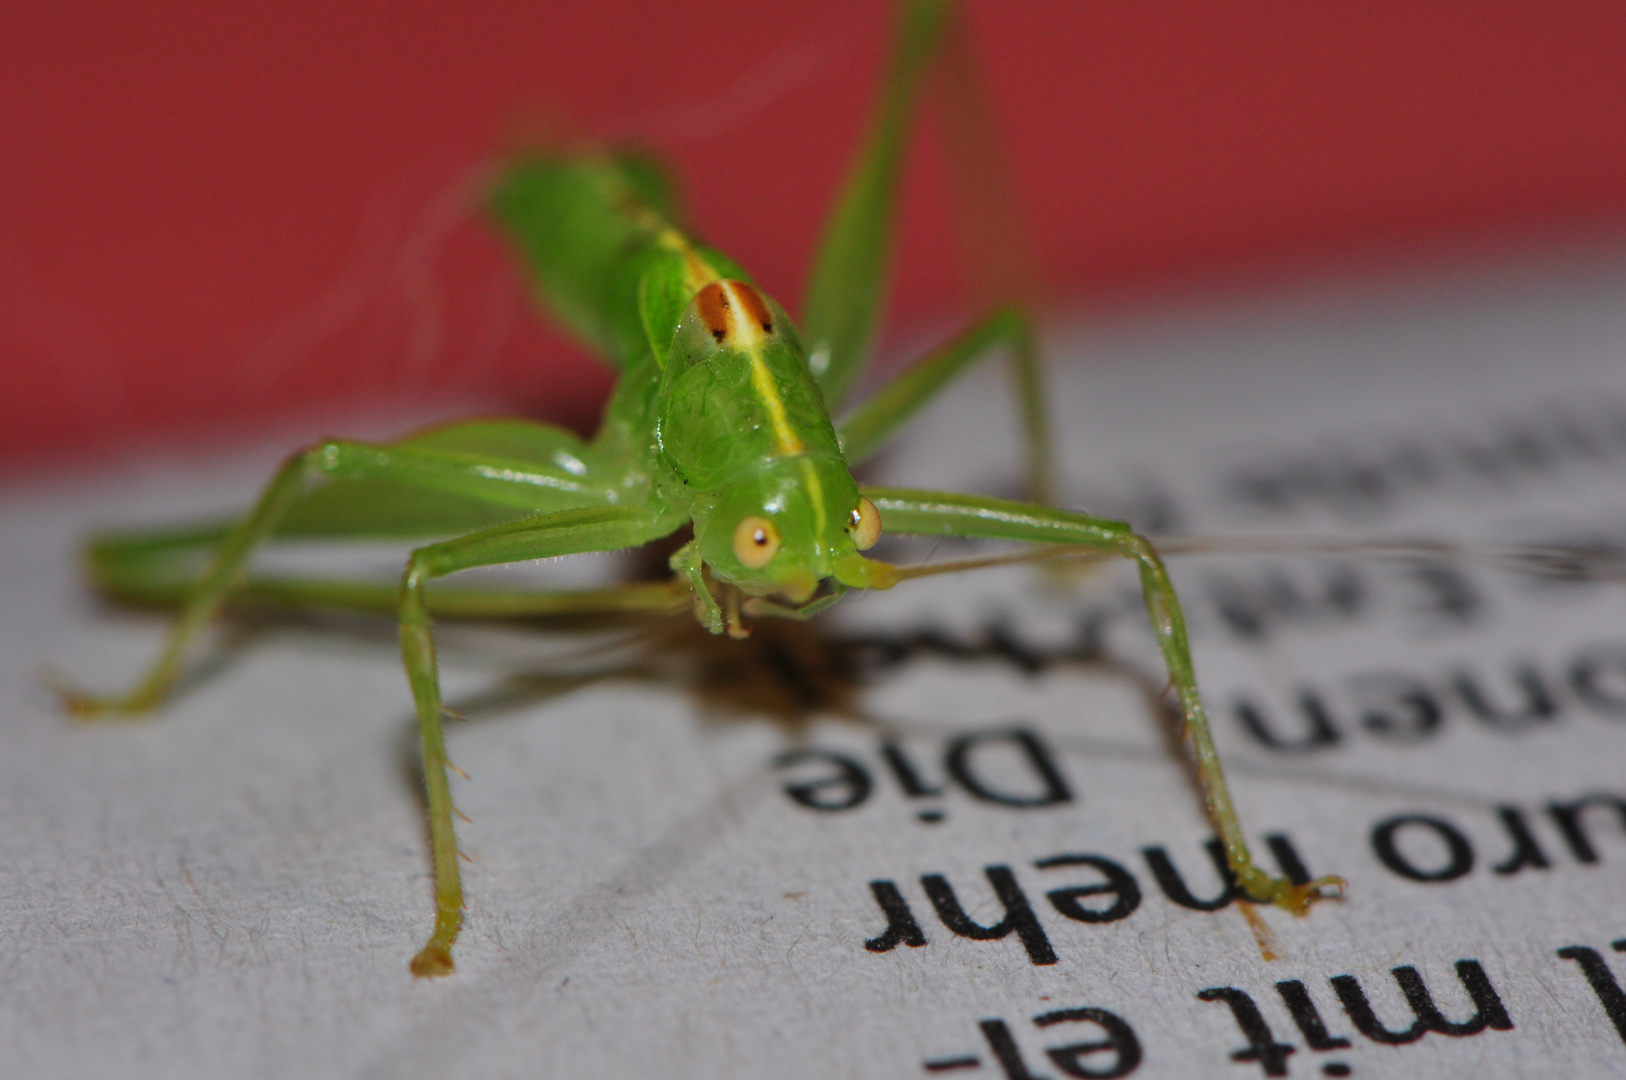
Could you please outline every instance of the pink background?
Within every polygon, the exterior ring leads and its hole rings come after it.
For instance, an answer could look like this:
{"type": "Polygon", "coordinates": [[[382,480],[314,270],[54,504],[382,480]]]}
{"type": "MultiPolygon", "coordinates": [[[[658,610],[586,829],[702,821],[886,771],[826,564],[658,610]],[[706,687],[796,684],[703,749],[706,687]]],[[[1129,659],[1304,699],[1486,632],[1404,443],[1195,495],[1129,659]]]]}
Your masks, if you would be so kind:
{"type": "MultiPolygon", "coordinates": [[[[543,328],[526,307],[508,257],[459,195],[486,161],[527,133],[556,128],[654,142],[675,159],[699,229],[794,307],[820,220],[866,114],[891,14],[878,2],[632,3],[329,4],[301,1],[278,4],[9,4],[0,15],[0,469],[105,455],[138,445],[267,430],[290,415],[361,407],[420,410],[477,401],[581,424],[590,417],[609,376],[543,328]]],[[[1249,275],[1290,275],[1473,244],[1619,234],[1626,202],[1626,7],[1607,3],[1117,4],[1059,1],[972,4],[977,41],[1053,303],[1066,304],[1249,275]]],[[[947,314],[963,305],[938,154],[927,139],[915,153],[895,307],[903,315],[947,314]]]]}

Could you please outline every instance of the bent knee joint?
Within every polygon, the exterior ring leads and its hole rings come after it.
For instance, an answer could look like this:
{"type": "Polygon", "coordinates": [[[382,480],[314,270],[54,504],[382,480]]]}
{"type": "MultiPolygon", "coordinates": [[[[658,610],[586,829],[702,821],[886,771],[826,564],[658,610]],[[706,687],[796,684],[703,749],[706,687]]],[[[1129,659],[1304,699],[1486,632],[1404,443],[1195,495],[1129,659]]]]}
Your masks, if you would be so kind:
{"type": "Polygon", "coordinates": [[[386,465],[391,458],[384,450],[362,444],[340,440],[326,439],[295,454],[292,461],[296,461],[308,470],[334,476],[342,475],[364,469],[371,465],[386,465]]]}
{"type": "Polygon", "coordinates": [[[420,553],[416,552],[409,556],[402,576],[400,588],[403,600],[421,603],[426,585],[434,575],[428,559],[420,553]]]}
{"type": "Polygon", "coordinates": [[[297,463],[312,471],[331,472],[337,469],[343,457],[343,447],[339,442],[332,440],[324,440],[297,452],[290,461],[290,464],[297,463]]]}
{"type": "Polygon", "coordinates": [[[1118,540],[1117,547],[1119,553],[1140,563],[1142,567],[1159,573],[1162,568],[1161,559],[1152,543],[1138,533],[1124,533],[1118,540]]]}
{"type": "Polygon", "coordinates": [[[1031,326],[1029,318],[1024,308],[1014,305],[1006,305],[997,310],[995,317],[1000,335],[1014,342],[1019,342],[1031,336],[1031,326]]]}

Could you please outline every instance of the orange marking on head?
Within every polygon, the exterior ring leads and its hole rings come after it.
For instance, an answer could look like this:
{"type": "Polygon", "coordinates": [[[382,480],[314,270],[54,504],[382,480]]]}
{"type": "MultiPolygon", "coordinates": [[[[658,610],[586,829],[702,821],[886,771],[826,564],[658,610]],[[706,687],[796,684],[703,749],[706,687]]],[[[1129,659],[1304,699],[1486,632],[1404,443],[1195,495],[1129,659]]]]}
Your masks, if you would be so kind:
{"type": "Polygon", "coordinates": [[[714,282],[702,288],[695,298],[696,310],[708,330],[716,341],[721,343],[727,340],[733,330],[733,321],[729,298],[721,282],[714,282]]]}
{"type": "Polygon", "coordinates": [[[744,346],[755,344],[761,337],[774,333],[772,314],[761,295],[749,285],[736,281],[721,281],[708,284],[695,297],[696,311],[716,342],[744,346]]]}
{"type": "Polygon", "coordinates": [[[773,320],[772,315],[761,294],[748,284],[736,281],[731,281],[726,284],[743,311],[744,316],[752,321],[765,334],[771,334],[773,330],[773,320]]]}

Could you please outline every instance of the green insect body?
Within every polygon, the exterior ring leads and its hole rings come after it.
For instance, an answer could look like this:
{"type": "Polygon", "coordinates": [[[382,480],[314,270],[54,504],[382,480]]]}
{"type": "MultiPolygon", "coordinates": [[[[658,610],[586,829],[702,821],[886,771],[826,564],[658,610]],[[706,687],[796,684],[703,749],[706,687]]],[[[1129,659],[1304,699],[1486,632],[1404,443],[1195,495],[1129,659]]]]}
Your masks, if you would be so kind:
{"type": "Polygon", "coordinates": [[[1298,912],[1342,884],[1333,877],[1299,886],[1271,877],[1253,864],[1226,790],[1197,689],[1179,604],[1156,551],[1125,524],[1052,507],[1037,365],[1025,317],[1003,306],[833,423],[867,356],[884,289],[902,146],[923,79],[957,25],[947,0],[915,0],[906,7],[879,110],[832,217],[812,278],[803,331],[726,256],[699,243],[684,227],[662,171],[646,157],[602,151],[540,156],[514,164],[490,196],[491,210],[520,250],[541,299],[557,320],[621,371],[597,435],[587,442],[557,427],[520,420],[483,420],[442,426],[384,445],[328,441],[290,457],[248,515],[213,528],[104,536],[91,543],[87,562],[97,586],[115,599],[175,606],[181,612],[158,661],[129,695],[103,699],[64,689],[68,706],[84,714],[142,711],[156,705],[174,684],[192,639],[228,599],[391,611],[399,615],[404,662],[420,722],[437,897],[435,930],[411,966],[418,976],[449,973],[462,905],[431,615],[485,617],[692,609],[712,632],[747,633],[745,616],[807,618],[852,589],[883,588],[927,572],[865,557],[881,532],[990,538],[1087,549],[1137,562],[1150,616],[1195,750],[1199,780],[1237,880],[1250,897],[1298,912]],[[950,380],[979,358],[1009,351],[1030,453],[1035,502],[858,485],[851,472],[950,380]],[[672,556],[673,579],[573,592],[429,588],[436,579],[476,566],[638,546],[687,527],[694,537],[672,556]],[[398,589],[371,582],[249,574],[247,561],[262,541],[295,537],[436,539],[411,553],[398,589]]]}
{"type": "MultiPolygon", "coordinates": [[[[653,517],[694,526],[694,548],[680,560],[752,595],[779,595],[804,604],[824,580],[834,577],[839,586],[869,587],[874,569],[858,556],[853,535],[866,515],[795,326],[780,306],[755,289],[740,266],[695,242],[670,221],[674,211],[654,167],[636,158],[606,156],[533,161],[514,169],[492,200],[494,212],[518,241],[534,273],[539,292],[559,319],[621,367],[623,392],[612,398],[599,439],[581,455],[587,476],[608,471],[624,482],[635,476],[653,517]],[[761,543],[742,555],[735,534],[748,518],[762,523],[761,543]]],[[[702,579],[694,577],[695,591],[713,626],[721,615],[702,579]]]]}

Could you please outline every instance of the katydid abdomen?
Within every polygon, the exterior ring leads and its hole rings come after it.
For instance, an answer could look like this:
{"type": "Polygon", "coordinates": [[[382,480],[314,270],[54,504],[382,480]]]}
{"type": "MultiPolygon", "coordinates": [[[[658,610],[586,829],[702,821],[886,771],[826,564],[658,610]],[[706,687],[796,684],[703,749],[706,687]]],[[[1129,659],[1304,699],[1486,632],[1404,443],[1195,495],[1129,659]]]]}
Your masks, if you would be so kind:
{"type": "Polygon", "coordinates": [[[663,349],[690,299],[703,285],[723,277],[744,279],[744,271],[725,257],[694,242],[684,231],[666,174],[652,159],[632,154],[586,151],[575,154],[542,154],[514,163],[489,198],[491,211],[518,248],[540,296],[553,316],[611,365],[624,370],[650,352],[652,339],[663,349]]]}

